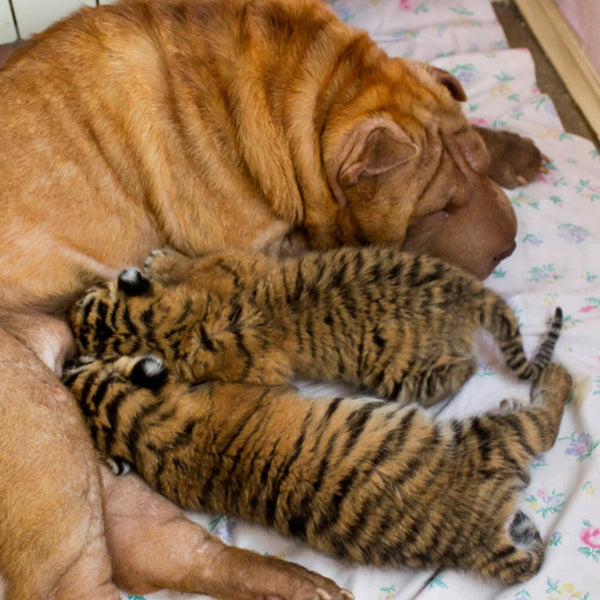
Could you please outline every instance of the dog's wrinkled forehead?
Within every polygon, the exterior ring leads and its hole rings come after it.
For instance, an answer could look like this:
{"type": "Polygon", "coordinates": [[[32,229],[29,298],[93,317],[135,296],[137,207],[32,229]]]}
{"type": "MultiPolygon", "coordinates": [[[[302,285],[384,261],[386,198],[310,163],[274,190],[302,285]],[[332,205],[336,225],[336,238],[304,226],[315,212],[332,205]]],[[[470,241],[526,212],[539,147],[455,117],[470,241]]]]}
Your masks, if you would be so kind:
{"type": "Polygon", "coordinates": [[[451,114],[462,115],[460,103],[466,101],[467,96],[459,80],[450,73],[427,64],[409,60],[405,61],[407,73],[419,84],[411,86],[412,92],[418,96],[420,108],[431,110],[438,114],[451,114]]]}
{"type": "Polygon", "coordinates": [[[462,156],[470,168],[478,174],[486,175],[490,164],[489,153],[481,137],[472,126],[464,114],[460,103],[466,100],[467,96],[459,80],[450,73],[432,66],[413,61],[406,61],[407,69],[411,76],[415,78],[420,85],[416,87],[416,97],[419,101],[412,107],[416,118],[418,133],[413,128],[413,134],[419,138],[420,145],[425,145],[433,136],[441,138],[445,149],[456,155],[462,156]]]}
{"type": "Polygon", "coordinates": [[[468,164],[474,171],[483,175],[487,175],[488,170],[490,166],[491,160],[488,150],[481,136],[471,127],[458,133],[453,138],[455,143],[461,154],[465,159],[468,164]]]}

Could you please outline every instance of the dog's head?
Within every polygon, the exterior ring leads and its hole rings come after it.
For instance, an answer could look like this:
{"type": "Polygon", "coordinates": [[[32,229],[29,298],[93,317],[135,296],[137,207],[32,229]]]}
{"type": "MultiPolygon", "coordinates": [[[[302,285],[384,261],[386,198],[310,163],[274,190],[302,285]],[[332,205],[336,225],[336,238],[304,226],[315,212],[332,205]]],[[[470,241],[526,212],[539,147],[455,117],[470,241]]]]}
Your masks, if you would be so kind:
{"type": "MultiPolygon", "coordinates": [[[[397,245],[410,250],[428,253],[459,265],[481,278],[486,278],[501,260],[511,254],[515,246],[516,220],[509,198],[488,177],[490,158],[482,139],[465,118],[459,104],[466,96],[459,82],[450,74],[425,65],[381,57],[388,62],[384,68],[378,68],[379,83],[357,87],[350,102],[332,109],[323,138],[323,156],[329,185],[337,202],[336,237],[343,244],[397,245]]],[[[326,232],[308,229],[315,245],[319,244],[318,236],[326,232]]]]}

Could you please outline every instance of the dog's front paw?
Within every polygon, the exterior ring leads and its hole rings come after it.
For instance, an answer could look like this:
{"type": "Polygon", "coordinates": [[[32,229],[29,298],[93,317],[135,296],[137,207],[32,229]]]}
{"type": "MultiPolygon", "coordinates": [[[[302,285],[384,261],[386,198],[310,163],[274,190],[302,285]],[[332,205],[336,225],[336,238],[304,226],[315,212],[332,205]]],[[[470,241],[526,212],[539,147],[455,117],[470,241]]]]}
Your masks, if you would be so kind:
{"type": "Polygon", "coordinates": [[[189,270],[191,259],[174,249],[168,246],[164,246],[151,252],[145,261],[144,265],[146,272],[150,278],[164,284],[175,284],[184,281],[189,270]]]}
{"type": "Polygon", "coordinates": [[[524,186],[535,180],[542,174],[547,174],[549,170],[545,163],[549,163],[550,159],[539,150],[531,139],[522,137],[508,132],[504,132],[507,136],[505,141],[506,146],[503,152],[504,160],[497,158],[489,170],[495,170],[490,176],[503,187],[510,189],[520,186],[524,186]]]}
{"type": "MultiPolygon", "coordinates": [[[[228,545],[223,552],[221,543],[214,546],[218,555],[211,563],[214,572],[226,574],[226,580],[235,589],[243,584],[248,597],[263,598],[278,598],[282,600],[354,600],[354,595],[349,591],[341,588],[332,580],[296,564],[284,561],[273,556],[265,556],[243,549],[228,545]],[[253,574],[249,578],[248,573],[253,574]]],[[[213,552],[212,548],[208,547],[207,554],[213,552]]]]}
{"type": "Polygon", "coordinates": [[[550,159],[539,151],[532,140],[507,131],[498,131],[485,128],[476,128],[482,137],[490,154],[491,162],[488,172],[491,179],[503,187],[509,189],[525,185],[535,180],[542,174],[549,173],[548,168],[545,163],[549,163],[550,159]]]}

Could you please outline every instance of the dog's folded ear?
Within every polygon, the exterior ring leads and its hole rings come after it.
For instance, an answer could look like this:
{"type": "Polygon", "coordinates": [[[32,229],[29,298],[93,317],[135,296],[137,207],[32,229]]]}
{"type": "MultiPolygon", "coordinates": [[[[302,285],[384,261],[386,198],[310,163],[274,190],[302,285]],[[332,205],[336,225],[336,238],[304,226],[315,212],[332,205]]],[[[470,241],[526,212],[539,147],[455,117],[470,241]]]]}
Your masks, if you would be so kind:
{"type": "Polygon", "coordinates": [[[355,185],[361,177],[369,177],[382,174],[415,158],[419,152],[419,148],[400,127],[390,118],[366,118],[357,125],[349,135],[338,173],[339,184],[343,187],[355,185]]]}
{"type": "Polygon", "coordinates": [[[467,95],[459,80],[450,73],[441,69],[428,65],[427,70],[437,82],[445,86],[449,91],[454,99],[460,102],[463,102],[467,100],[467,95]]]}

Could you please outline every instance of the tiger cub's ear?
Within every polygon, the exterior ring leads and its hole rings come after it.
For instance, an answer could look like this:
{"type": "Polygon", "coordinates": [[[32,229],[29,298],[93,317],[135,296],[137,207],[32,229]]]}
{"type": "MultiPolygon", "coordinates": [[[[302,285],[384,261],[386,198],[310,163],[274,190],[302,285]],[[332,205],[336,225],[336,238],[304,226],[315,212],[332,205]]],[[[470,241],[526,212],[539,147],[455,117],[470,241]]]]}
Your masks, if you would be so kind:
{"type": "Polygon", "coordinates": [[[133,267],[129,267],[123,270],[122,270],[118,277],[118,289],[129,296],[140,296],[148,294],[151,289],[151,281],[137,268],[133,267]]]}
{"type": "Polygon", "coordinates": [[[163,361],[158,357],[150,355],[141,358],[135,363],[129,375],[129,379],[137,386],[156,391],[163,387],[168,380],[169,372],[163,361]]]}

